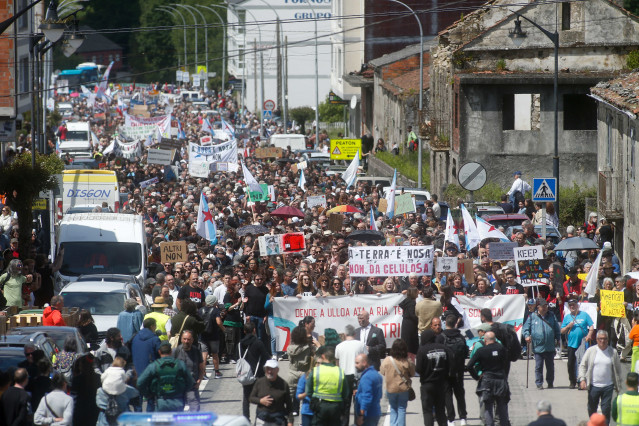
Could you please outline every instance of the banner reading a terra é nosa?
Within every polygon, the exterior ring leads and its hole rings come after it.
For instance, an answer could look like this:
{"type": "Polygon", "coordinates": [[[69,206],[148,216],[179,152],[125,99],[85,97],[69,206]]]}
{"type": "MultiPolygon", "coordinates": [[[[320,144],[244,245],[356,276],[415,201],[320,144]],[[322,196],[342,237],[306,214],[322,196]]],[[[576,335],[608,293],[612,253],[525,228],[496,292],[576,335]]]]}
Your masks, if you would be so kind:
{"type": "Polygon", "coordinates": [[[405,276],[415,272],[418,276],[433,275],[433,245],[430,246],[359,246],[349,247],[349,272],[351,277],[382,276],[405,276]]]}
{"type": "MultiPolygon", "coordinates": [[[[402,309],[398,306],[405,296],[401,294],[383,294],[381,295],[362,295],[323,297],[307,296],[300,299],[293,297],[285,298],[281,297],[275,298],[274,307],[274,323],[277,330],[276,334],[278,351],[286,351],[289,343],[291,331],[305,316],[312,316],[315,320],[315,331],[320,335],[324,335],[325,328],[331,328],[342,334],[347,324],[359,328],[357,316],[361,311],[369,312],[371,324],[382,329],[389,349],[394,340],[400,337],[402,318],[402,309]]],[[[481,309],[486,308],[492,309],[493,321],[513,325],[520,337],[526,300],[520,295],[498,295],[491,298],[487,297],[478,297],[472,298],[461,295],[457,298],[465,312],[471,329],[475,329],[481,324],[480,315],[481,309]]]]}

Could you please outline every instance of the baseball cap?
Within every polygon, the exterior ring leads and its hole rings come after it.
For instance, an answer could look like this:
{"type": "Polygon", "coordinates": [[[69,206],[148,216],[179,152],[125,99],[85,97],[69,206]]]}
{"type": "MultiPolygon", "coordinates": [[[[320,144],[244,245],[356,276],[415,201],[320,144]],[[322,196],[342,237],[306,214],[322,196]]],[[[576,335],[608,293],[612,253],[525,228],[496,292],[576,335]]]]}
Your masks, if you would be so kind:
{"type": "Polygon", "coordinates": [[[535,305],[537,303],[536,299],[532,298],[531,298],[527,300],[527,304],[530,305],[535,305]]]}
{"type": "Polygon", "coordinates": [[[278,361],[273,359],[269,359],[271,360],[267,360],[264,365],[264,368],[278,368],[278,361]]]}
{"type": "Polygon", "coordinates": [[[578,303],[578,298],[575,296],[571,296],[567,299],[567,303],[571,304],[572,303],[578,303]]]}
{"type": "Polygon", "coordinates": [[[546,300],[547,299],[540,298],[536,300],[538,301],[537,302],[538,306],[544,306],[548,304],[546,300]]]}
{"type": "Polygon", "coordinates": [[[482,331],[486,332],[490,330],[491,328],[491,324],[487,323],[481,323],[477,328],[478,331],[482,331]]]}

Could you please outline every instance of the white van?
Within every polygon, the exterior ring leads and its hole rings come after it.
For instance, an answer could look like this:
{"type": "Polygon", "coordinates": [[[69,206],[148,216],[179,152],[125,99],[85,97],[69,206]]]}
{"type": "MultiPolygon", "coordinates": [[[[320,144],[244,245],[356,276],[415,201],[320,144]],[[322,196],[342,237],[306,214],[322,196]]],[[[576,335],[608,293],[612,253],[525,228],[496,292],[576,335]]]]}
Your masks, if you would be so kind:
{"type": "Polygon", "coordinates": [[[306,150],[306,143],[305,136],[300,134],[275,134],[270,137],[269,144],[277,148],[287,149],[290,146],[292,152],[306,150]]]}
{"type": "Polygon", "coordinates": [[[65,215],[60,223],[56,235],[57,252],[62,254],[62,265],[59,271],[55,273],[55,281],[54,288],[56,295],[70,282],[77,280],[78,276],[89,274],[119,274],[135,276],[140,283],[145,283],[147,255],[146,240],[142,217],[133,214],[95,213],[65,215]]]}
{"type": "Polygon", "coordinates": [[[67,170],[63,171],[62,178],[62,214],[71,213],[75,211],[90,211],[97,206],[102,206],[103,202],[107,203],[111,212],[119,212],[120,207],[119,186],[115,171],[107,170],[93,170],[81,169],[79,170],[67,170]]]}
{"type": "Polygon", "coordinates": [[[87,122],[68,122],[67,125],[66,140],[59,140],[59,144],[60,156],[63,156],[67,153],[73,157],[78,156],[82,157],[91,156],[93,149],[90,128],[90,124],[87,122]]]}

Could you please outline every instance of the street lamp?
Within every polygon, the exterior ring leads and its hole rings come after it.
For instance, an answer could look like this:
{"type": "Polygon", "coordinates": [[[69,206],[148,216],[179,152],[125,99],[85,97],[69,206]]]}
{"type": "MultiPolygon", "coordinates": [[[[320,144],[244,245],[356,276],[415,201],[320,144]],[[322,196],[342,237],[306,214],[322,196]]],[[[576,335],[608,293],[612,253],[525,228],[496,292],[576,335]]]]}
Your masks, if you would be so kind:
{"type": "MultiPolygon", "coordinates": [[[[420,54],[419,77],[419,106],[420,116],[423,109],[423,53],[424,49],[423,42],[424,41],[422,24],[419,18],[412,8],[398,0],[389,0],[389,1],[402,5],[411,12],[417,21],[420,33],[420,54]]],[[[422,188],[422,138],[418,138],[418,187],[422,188]]]]}
{"type": "Polygon", "coordinates": [[[319,92],[318,73],[319,75],[318,66],[318,37],[317,22],[318,18],[316,13],[314,9],[310,4],[310,0],[305,0],[311,10],[314,16],[315,54],[315,96],[316,100],[315,111],[315,118],[316,124],[315,135],[316,137],[315,142],[315,146],[319,148],[319,92]]]}
{"type": "MultiPolygon", "coordinates": [[[[554,118],[554,145],[553,168],[553,175],[559,187],[559,160],[558,137],[558,61],[559,35],[556,29],[554,33],[545,29],[533,21],[522,15],[517,12],[513,12],[518,17],[514,22],[516,27],[509,32],[509,36],[515,45],[515,46],[520,47],[527,36],[527,34],[522,30],[520,18],[522,18],[530,23],[550,39],[554,46],[554,92],[553,96],[554,118]]],[[[559,193],[558,189],[556,194],[555,211],[559,216],[559,193]]]]}
{"type": "Polygon", "coordinates": [[[53,43],[57,42],[63,35],[66,28],[65,24],[61,22],[58,16],[57,9],[57,3],[55,0],[51,0],[48,7],[43,23],[38,28],[43,32],[45,37],[53,43]]]}
{"type": "MultiPolygon", "coordinates": [[[[201,11],[193,6],[187,5],[182,5],[188,9],[192,9],[200,15],[204,24],[205,38],[205,64],[207,71],[206,71],[208,74],[208,24],[204,16],[201,11]]],[[[197,58],[196,61],[196,73],[198,72],[197,63],[197,58]]],[[[206,75],[204,81],[208,80],[206,75]]],[[[206,88],[208,91],[208,84],[206,84],[206,88]]],[[[197,33],[197,28],[196,31],[197,33]]]]}
{"type": "MultiPolygon", "coordinates": [[[[222,92],[224,92],[225,81],[226,71],[226,49],[227,29],[227,25],[224,21],[220,14],[215,10],[207,6],[198,4],[194,6],[206,9],[215,14],[218,18],[222,26],[223,32],[222,46],[223,52],[222,64],[223,68],[222,73],[222,92]]],[[[206,63],[207,69],[207,73],[209,72],[208,57],[208,48],[207,50],[207,65],[206,63]]],[[[222,6],[217,6],[222,8],[227,9],[222,6]]]]}
{"type": "Polygon", "coordinates": [[[181,13],[176,9],[166,5],[155,8],[158,10],[163,11],[170,14],[174,17],[174,13],[180,16],[183,22],[183,28],[184,50],[184,66],[185,70],[188,70],[187,65],[188,65],[187,56],[187,48],[186,25],[186,21],[181,13]]]}
{"type": "Polygon", "coordinates": [[[197,72],[198,56],[198,24],[195,16],[191,10],[184,5],[180,4],[175,4],[174,2],[173,6],[180,7],[184,8],[192,17],[194,21],[195,44],[195,68],[197,72]]]}

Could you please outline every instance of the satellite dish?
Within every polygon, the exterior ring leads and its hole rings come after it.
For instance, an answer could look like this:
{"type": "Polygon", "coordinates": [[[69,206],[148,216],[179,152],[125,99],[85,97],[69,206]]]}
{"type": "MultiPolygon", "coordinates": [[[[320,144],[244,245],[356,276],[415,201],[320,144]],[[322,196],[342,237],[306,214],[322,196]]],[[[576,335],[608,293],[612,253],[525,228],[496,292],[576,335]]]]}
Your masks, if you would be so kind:
{"type": "Polygon", "coordinates": [[[350,101],[350,109],[354,110],[357,106],[358,100],[356,95],[353,95],[350,101]]]}

